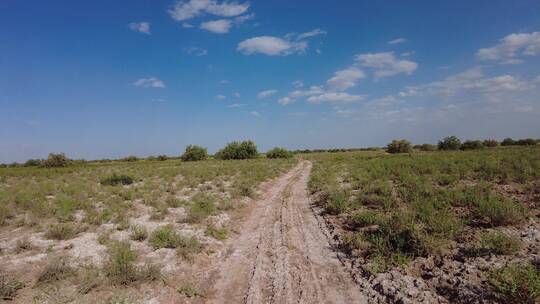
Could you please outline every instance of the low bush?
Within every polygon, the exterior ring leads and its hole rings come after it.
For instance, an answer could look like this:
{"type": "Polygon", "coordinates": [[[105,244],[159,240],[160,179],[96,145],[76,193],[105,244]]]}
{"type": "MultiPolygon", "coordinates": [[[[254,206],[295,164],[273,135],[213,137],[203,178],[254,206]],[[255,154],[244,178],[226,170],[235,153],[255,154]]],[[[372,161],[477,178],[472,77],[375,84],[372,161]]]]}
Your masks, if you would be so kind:
{"type": "Polygon", "coordinates": [[[60,224],[56,224],[50,225],[45,233],[45,237],[49,239],[60,240],[66,240],[74,238],[81,231],[81,227],[78,227],[72,224],[66,223],[58,223],[60,224]]]}
{"type": "Polygon", "coordinates": [[[438,142],[438,149],[441,150],[459,150],[461,146],[461,140],[455,136],[449,136],[451,137],[447,137],[442,140],[438,142]]]}
{"type": "Polygon", "coordinates": [[[138,225],[135,225],[131,227],[131,232],[130,237],[132,240],[139,241],[143,241],[148,237],[148,233],[146,227],[138,225]]]}
{"type": "Polygon", "coordinates": [[[23,166],[26,167],[36,167],[41,166],[42,160],[38,159],[30,159],[26,161],[23,166]]]}
{"type": "Polygon", "coordinates": [[[520,139],[515,142],[516,145],[523,146],[533,146],[537,144],[537,142],[536,140],[531,138],[526,138],[528,139],[520,139]]]}
{"type": "Polygon", "coordinates": [[[242,142],[232,142],[228,144],[222,149],[215,154],[216,158],[225,160],[238,159],[252,159],[258,157],[258,153],[256,145],[251,141],[244,141],[242,142]]]}
{"type": "Polygon", "coordinates": [[[499,146],[499,142],[497,140],[491,139],[487,139],[483,141],[483,145],[486,147],[495,147],[499,146]]]}
{"type": "Polygon", "coordinates": [[[70,165],[71,161],[62,153],[56,154],[52,153],[50,154],[49,154],[48,158],[44,160],[40,163],[40,166],[44,168],[53,168],[66,167],[70,165]]]}
{"type": "Polygon", "coordinates": [[[183,161],[198,161],[205,160],[208,156],[207,149],[203,147],[194,145],[190,145],[188,146],[187,146],[184,153],[181,157],[182,162],[183,161]]]}
{"type": "Polygon", "coordinates": [[[216,212],[216,207],[212,200],[208,197],[200,195],[193,198],[193,201],[188,210],[188,214],[187,221],[191,223],[196,223],[200,222],[216,212]]]}
{"type": "Polygon", "coordinates": [[[528,303],[533,304],[540,300],[540,270],[533,265],[527,264],[523,265],[519,264],[512,264],[502,268],[494,269],[490,272],[489,279],[489,283],[494,290],[501,298],[506,303],[528,303]]]}
{"type": "Polygon", "coordinates": [[[158,161],[166,161],[168,158],[168,156],[166,155],[158,155],[156,159],[158,161]]]}
{"type": "Polygon", "coordinates": [[[422,151],[436,151],[438,149],[437,145],[429,144],[421,144],[423,145],[418,145],[414,146],[414,148],[422,151]]]}
{"type": "Polygon", "coordinates": [[[119,175],[115,174],[106,177],[102,179],[100,183],[103,185],[113,186],[120,185],[129,185],[133,183],[133,178],[127,175],[119,175]]]}
{"type": "Polygon", "coordinates": [[[378,212],[367,210],[369,211],[363,211],[357,212],[351,215],[348,219],[347,223],[352,229],[365,227],[367,226],[380,225],[384,223],[384,218],[378,212]]]}
{"type": "Polygon", "coordinates": [[[187,260],[192,260],[194,255],[202,251],[204,247],[198,240],[195,236],[193,236],[189,238],[182,238],[182,240],[179,244],[177,248],[177,255],[187,260]]]}
{"type": "Polygon", "coordinates": [[[139,160],[139,158],[135,156],[128,156],[124,158],[120,161],[129,162],[135,162],[139,160]]]}
{"type": "Polygon", "coordinates": [[[220,240],[224,240],[228,238],[228,230],[225,228],[217,228],[211,225],[206,229],[205,234],[206,236],[210,236],[216,239],[220,240]]]}
{"type": "Polygon", "coordinates": [[[483,143],[479,140],[467,140],[469,141],[465,141],[460,147],[461,150],[476,150],[484,148],[484,147],[483,143]]]}
{"type": "Polygon", "coordinates": [[[109,245],[109,260],[104,267],[104,273],[113,285],[121,285],[126,286],[138,282],[153,281],[159,279],[161,272],[158,266],[154,265],[136,266],[135,262],[137,258],[137,253],[131,249],[128,242],[114,242],[109,245]]]}
{"type": "Polygon", "coordinates": [[[506,198],[496,195],[491,194],[487,195],[475,202],[475,207],[473,211],[473,216],[479,223],[494,227],[495,226],[501,226],[517,224],[523,220],[525,216],[525,211],[522,206],[506,198]]]}
{"type": "Polygon", "coordinates": [[[276,147],[266,153],[266,157],[271,159],[282,158],[291,158],[293,157],[293,153],[284,148],[276,147]]]}
{"type": "Polygon", "coordinates": [[[387,152],[390,153],[407,153],[411,152],[412,148],[411,149],[411,144],[409,141],[402,139],[404,140],[392,140],[392,142],[387,145],[387,152]]]}
{"type": "Polygon", "coordinates": [[[168,225],[157,228],[151,234],[149,238],[149,242],[155,249],[164,248],[177,248],[183,240],[183,237],[176,233],[172,225],[168,225]]]}

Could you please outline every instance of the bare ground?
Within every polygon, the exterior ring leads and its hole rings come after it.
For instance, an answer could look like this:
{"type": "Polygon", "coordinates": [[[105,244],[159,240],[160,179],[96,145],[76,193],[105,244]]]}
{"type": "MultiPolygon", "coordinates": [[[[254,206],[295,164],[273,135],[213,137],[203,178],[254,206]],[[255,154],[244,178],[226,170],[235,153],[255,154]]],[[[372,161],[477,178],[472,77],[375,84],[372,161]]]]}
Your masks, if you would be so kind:
{"type": "Polygon", "coordinates": [[[343,266],[332,249],[326,235],[320,227],[320,221],[311,209],[307,191],[307,183],[311,168],[311,162],[302,160],[294,169],[270,183],[263,185],[260,195],[260,199],[250,204],[246,210],[247,216],[238,229],[239,234],[228,240],[221,254],[216,254],[200,271],[197,281],[204,282],[208,285],[206,296],[202,301],[209,303],[365,303],[366,299],[343,266]]]}

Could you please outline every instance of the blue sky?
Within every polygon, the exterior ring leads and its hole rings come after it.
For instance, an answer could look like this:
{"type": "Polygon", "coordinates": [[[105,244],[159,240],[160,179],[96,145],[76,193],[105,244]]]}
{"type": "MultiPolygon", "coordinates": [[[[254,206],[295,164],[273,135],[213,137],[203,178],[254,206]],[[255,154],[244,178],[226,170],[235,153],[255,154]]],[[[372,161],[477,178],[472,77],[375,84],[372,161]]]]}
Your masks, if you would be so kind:
{"type": "Polygon", "coordinates": [[[179,155],[187,144],[201,144],[213,152],[231,140],[253,139],[263,151],[275,146],[284,146],[291,149],[312,148],[381,146],[395,138],[406,138],[416,143],[433,142],[447,135],[456,135],[464,139],[518,137],[540,137],[540,1],[357,1],[233,1],[209,0],[25,1],[3,0],[0,4],[0,162],[22,161],[31,158],[43,158],[50,152],[65,152],[69,157],[90,159],[164,154],[179,155]]]}

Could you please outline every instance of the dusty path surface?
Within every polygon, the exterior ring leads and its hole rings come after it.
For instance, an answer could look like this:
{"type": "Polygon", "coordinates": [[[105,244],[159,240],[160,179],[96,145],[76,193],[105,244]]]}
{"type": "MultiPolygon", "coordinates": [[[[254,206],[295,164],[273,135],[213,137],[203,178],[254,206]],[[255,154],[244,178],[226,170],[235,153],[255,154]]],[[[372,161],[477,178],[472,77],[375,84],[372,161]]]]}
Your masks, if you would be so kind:
{"type": "Polygon", "coordinates": [[[215,282],[212,294],[205,302],[212,303],[363,303],[367,302],[360,292],[360,287],[354,283],[337,258],[311,209],[307,191],[307,183],[311,168],[311,162],[302,160],[295,168],[272,183],[262,191],[261,197],[253,203],[251,211],[241,227],[240,234],[229,241],[226,252],[218,261],[214,272],[215,282]]]}

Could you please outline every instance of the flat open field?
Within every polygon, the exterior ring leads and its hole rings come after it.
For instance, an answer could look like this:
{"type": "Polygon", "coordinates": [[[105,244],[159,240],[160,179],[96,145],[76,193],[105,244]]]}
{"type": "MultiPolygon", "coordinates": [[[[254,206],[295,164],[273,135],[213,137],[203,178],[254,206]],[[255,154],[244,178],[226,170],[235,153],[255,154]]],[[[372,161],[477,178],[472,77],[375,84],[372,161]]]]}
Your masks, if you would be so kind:
{"type": "Polygon", "coordinates": [[[517,303],[534,303],[540,287],[540,150],[538,146],[447,152],[417,152],[391,155],[382,151],[299,154],[293,159],[213,160],[183,163],[179,160],[89,163],[54,169],[38,168],[0,168],[0,289],[3,299],[15,303],[517,303]]]}

